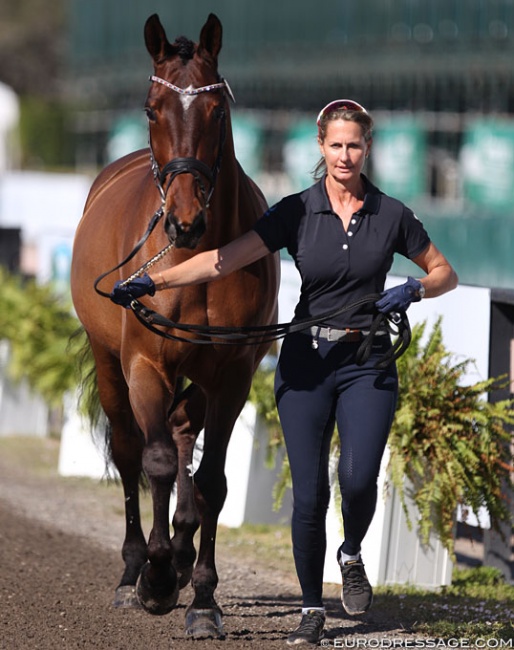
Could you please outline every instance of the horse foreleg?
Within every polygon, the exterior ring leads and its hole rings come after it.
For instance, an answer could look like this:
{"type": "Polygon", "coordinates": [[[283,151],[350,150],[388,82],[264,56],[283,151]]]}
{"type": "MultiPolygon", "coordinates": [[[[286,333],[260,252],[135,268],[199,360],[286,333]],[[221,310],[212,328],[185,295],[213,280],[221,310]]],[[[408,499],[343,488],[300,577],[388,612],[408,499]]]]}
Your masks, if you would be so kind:
{"type": "Polygon", "coordinates": [[[179,397],[178,402],[171,416],[172,436],[177,448],[178,460],[177,489],[177,501],[172,523],[174,532],[172,540],[173,558],[173,564],[178,574],[180,590],[191,581],[196,553],[193,541],[194,535],[199,526],[200,521],[194,498],[194,481],[192,466],[194,446],[199,433],[203,426],[205,415],[205,396],[199,387],[192,384],[179,397]]]}
{"type": "Polygon", "coordinates": [[[169,509],[170,497],[177,473],[177,451],[171,436],[167,419],[171,391],[162,382],[160,376],[150,367],[142,365],[132,369],[130,380],[130,397],[133,410],[140,427],[145,433],[146,442],[142,457],[142,465],[150,486],[153,508],[153,523],[148,542],[148,562],[142,567],[137,584],[137,595],[141,604],[148,612],[158,615],[166,614],[174,608],[178,599],[178,583],[177,574],[172,562],[172,549],[169,528],[169,509]]]}
{"type": "Polygon", "coordinates": [[[153,524],[148,543],[148,562],[142,567],[137,584],[137,596],[143,607],[151,614],[160,615],[168,613],[174,608],[177,602],[179,589],[177,574],[172,562],[172,550],[169,531],[169,507],[170,497],[176,474],[176,451],[173,445],[163,440],[153,442],[144,449],[143,456],[143,466],[151,487],[153,507],[153,524]]]}
{"type": "Polygon", "coordinates": [[[141,472],[141,459],[144,440],[142,434],[133,417],[128,397],[128,388],[125,382],[118,359],[92,343],[97,371],[97,379],[100,401],[108,419],[106,438],[112,460],[120,475],[123,487],[125,507],[125,536],[122,548],[122,555],[125,565],[124,571],[116,591],[113,603],[115,607],[135,608],[140,606],[134,589],[141,569],[147,559],[147,544],[141,527],[139,501],[139,484],[141,472]]]}
{"type": "Polygon", "coordinates": [[[247,394],[244,390],[245,384],[242,378],[246,375],[242,372],[233,374],[238,384],[224,385],[226,392],[215,400],[210,398],[205,428],[204,452],[200,466],[195,474],[195,495],[201,521],[201,529],[200,544],[197,562],[193,573],[192,582],[195,594],[193,601],[186,613],[186,635],[195,638],[224,638],[222,619],[222,613],[215,600],[214,595],[218,582],[218,576],[215,563],[215,547],[218,518],[226,498],[227,486],[224,469],[228,442],[237,417],[242,408],[247,394]]]}

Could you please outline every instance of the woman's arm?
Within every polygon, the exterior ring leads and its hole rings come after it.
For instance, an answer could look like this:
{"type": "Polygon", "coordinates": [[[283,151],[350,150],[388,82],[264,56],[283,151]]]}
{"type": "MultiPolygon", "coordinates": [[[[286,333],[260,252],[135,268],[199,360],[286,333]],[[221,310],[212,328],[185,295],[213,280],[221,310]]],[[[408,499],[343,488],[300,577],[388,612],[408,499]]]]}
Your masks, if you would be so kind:
{"type": "Polygon", "coordinates": [[[419,280],[423,285],[425,289],[425,297],[436,297],[456,288],[458,283],[458,276],[450,264],[442,253],[437,248],[432,242],[421,254],[412,259],[427,275],[419,280]]]}
{"type": "Polygon", "coordinates": [[[250,264],[271,253],[257,232],[251,230],[223,247],[203,252],[196,255],[184,262],[159,272],[155,272],[149,275],[155,285],[156,290],[160,290],[177,287],[198,284],[223,277],[234,271],[250,264]]]}

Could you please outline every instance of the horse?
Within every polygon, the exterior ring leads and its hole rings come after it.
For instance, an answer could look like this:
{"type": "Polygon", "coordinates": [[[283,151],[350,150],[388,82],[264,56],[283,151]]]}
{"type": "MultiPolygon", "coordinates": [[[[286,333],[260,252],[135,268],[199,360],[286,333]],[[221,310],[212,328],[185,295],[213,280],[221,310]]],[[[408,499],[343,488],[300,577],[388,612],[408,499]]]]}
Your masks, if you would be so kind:
{"type": "MultiPolygon", "coordinates": [[[[182,36],[170,44],[157,13],[145,22],[144,40],[154,66],[144,107],[149,125],[149,147],[123,157],[104,168],[93,182],[74,239],[71,273],[72,300],[93,356],[99,400],[107,420],[108,449],[123,485],[126,525],[122,551],[124,570],[114,596],[115,607],[142,607],[155,616],[169,613],[178,603],[180,589],[192,583],[194,598],[186,609],[185,634],[193,638],[224,638],[222,611],[214,599],[218,580],[215,562],[215,544],[218,519],[227,491],[224,469],[230,434],[248,396],[254,372],[271,344],[263,340],[251,345],[224,345],[214,339],[200,346],[195,332],[175,337],[161,337],[144,327],[132,312],[108,301],[108,291],[94,290],[100,276],[106,290],[105,270],[111,269],[112,283],[151,264],[175,265],[200,251],[222,246],[250,229],[268,207],[258,186],[246,175],[236,159],[230,117],[230,87],[218,72],[218,57],[222,44],[222,22],[210,13],[196,43],[182,36]],[[148,483],[153,505],[153,521],[147,542],[140,521],[139,491],[142,476],[148,483]],[[194,445],[201,430],[204,434],[203,457],[195,472],[191,471],[194,445]],[[171,493],[176,488],[176,506],[170,535],[169,508],[171,493]],[[193,537],[200,528],[197,554],[193,537]]],[[[206,284],[158,292],[145,303],[174,322],[220,327],[265,326],[276,322],[280,260],[272,254],[226,277],[206,284]]]]}

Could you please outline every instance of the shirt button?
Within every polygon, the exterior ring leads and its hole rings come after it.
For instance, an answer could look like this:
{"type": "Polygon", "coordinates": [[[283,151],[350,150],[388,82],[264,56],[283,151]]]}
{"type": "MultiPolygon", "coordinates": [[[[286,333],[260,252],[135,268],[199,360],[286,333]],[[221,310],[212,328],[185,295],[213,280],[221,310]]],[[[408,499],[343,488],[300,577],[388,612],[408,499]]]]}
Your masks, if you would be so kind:
{"type": "Polygon", "coordinates": [[[351,221],[351,225],[352,223],[353,225],[357,223],[356,219],[352,219],[351,221]]]}
{"type": "Polygon", "coordinates": [[[347,233],[349,237],[352,237],[353,236],[353,232],[352,231],[348,231],[348,233],[347,233]]]}
{"type": "Polygon", "coordinates": [[[345,244],[342,246],[343,250],[346,250],[350,247],[346,244],[345,244]]]}

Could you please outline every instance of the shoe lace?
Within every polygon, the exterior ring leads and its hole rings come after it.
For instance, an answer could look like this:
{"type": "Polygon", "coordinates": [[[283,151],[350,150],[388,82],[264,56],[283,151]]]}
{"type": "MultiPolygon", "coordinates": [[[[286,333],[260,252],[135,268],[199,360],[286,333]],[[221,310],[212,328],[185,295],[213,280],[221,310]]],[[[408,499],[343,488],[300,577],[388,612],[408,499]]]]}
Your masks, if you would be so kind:
{"type": "Polygon", "coordinates": [[[345,565],[344,570],[344,582],[345,590],[354,593],[362,593],[366,591],[368,586],[364,573],[364,566],[360,563],[355,563],[357,564],[345,565]]]}
{"type": "Polygon", "coordinates": [[[323,616],[314,612],[303,615],[299,626],[296,632],[302,633],[306,633],[317,632],[323,624],[323,616]]]}

